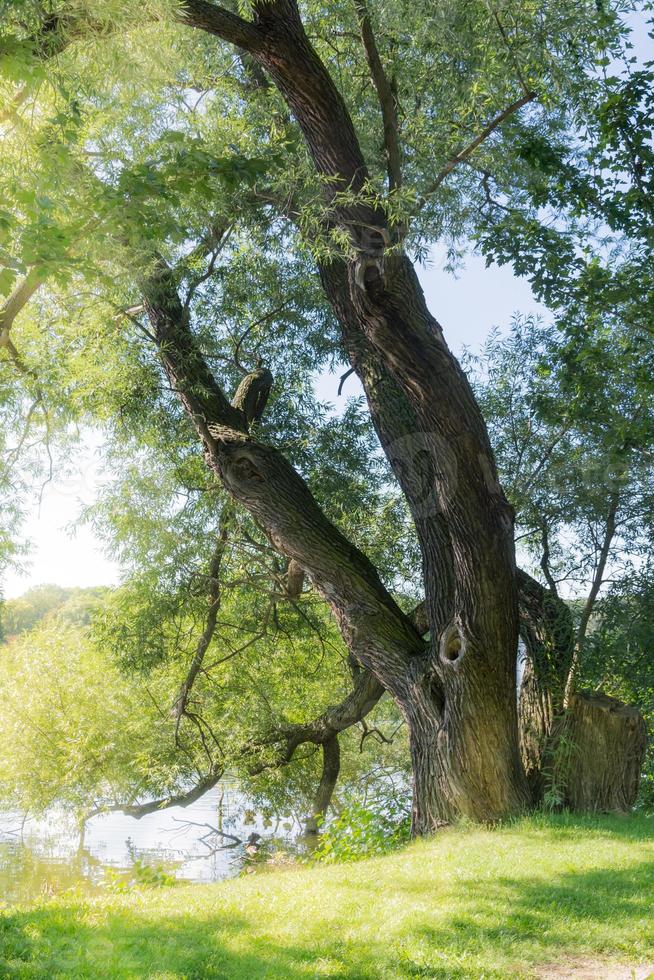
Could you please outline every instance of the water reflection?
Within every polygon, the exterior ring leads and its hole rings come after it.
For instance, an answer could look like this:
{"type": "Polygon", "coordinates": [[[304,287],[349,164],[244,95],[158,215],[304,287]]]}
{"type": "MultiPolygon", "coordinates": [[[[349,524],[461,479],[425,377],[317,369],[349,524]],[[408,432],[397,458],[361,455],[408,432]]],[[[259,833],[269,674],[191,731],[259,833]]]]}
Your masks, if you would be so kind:
{"type": "Polygon", "coordinates": [[[0,902],[10,904],[29,903],[72,889],[93,892],[117,882],[116,872],[125,872],[124,881],[142,865],[160,868],[184,881],[207,882],[234,876],[256,858],[261,842],[266,853],[297,851],[301,824],[292,816],[276,824],[254,811],[233,784],[221,784],[186,809],[177,807],[151,814],[139,820],[117,813],[100,815],[87,822],[83,835],[69,817],[54,813],[45,820],[24,819],[20,813],[0,813],[0,902]],[[222,831],[225,837],[210,833],[210,828],[222,831]]]}

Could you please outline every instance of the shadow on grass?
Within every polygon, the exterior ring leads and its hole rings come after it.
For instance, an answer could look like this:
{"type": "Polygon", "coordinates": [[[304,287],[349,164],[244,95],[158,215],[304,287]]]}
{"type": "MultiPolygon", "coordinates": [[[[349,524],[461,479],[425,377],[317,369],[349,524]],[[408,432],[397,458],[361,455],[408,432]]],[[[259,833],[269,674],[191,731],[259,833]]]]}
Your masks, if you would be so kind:
{"type": "Polygon", "coordinates": [[[183,978],[187,980],[281,978],[345,977],[354,980],[427,976],[436,980],[473,980],[521,976],[520,968],[592,950],[626,958],[654,956],[654,859],[626,869],[612,868],[568,872],[543,880],[522,877],[464,878],[437,889],[438,867],[424,874],[419,882],[401,879],[385,884],[381,895],[378,880],[349,880],[346,867],[337,890],[324,896],[325,917],[315,907],[294,909],[288,943],[278,932],[265,892],[239,916],[204,904],[201,914],[173,915],[135,903],[124,908],[98,908],[57,903],[32,910],[9,912],[0,917],[0,977],[49,978],[183,978]],[[374,923],[365,915],[360,932],[347,909],[354,904],[374,912],[374,923]],[[397,917],[398,904],[407,913],[400,922],[397,917]]]}
{"type": "MultiPolygon", "coordinates": [[[[654,864],[654,860],[624,870],[608,869],[564,873],[547,880],[501,877],[491,880],[469,878],[458,885],[464,895],[463,908],[460,901],[451,918],[431,925],[425,916],[415,923],[414,934],[422,955],[410,963],[405,958],[402,975],[462,980],[479,976],[479,967],[439,967],[437,960],[447,950],[452,960],[473,958],[488,965],[489,971],[483,977],[503,977],[520,974],[520,963],[527,973],[530,964],[554,962],[585,952],[605,953],[619,959],[654,960],[654,864]],[[514,961],[516,973],[506,974],[506,967],[493,971],[500,957],[514,961]]],[[[411,897],[417,902],[420,896],[411,888],[411,897]]],[[[398,969],[403,964],[396,959],[398,969]]]]}
{"type": "Polygon", "coordinates": [[[311,976],[311,951],[267,943],[263,951],[234,952],[230,947],[230,938],[251,925],[247,920],[221,915],[199,918],[164,916],[142,920],[137,907],[127,910],[110,910],[97,922],[85,922],[83,908],[58,904],[24,912],[17,912],[0,917],[0,977],[50,978],[69,977],[82,980],[105,978],[183,978],[187,980],[203,980],[207,978],[286,978],[294,980],[311,976]]]}
{"type": "Polygon", "coordinates": [[[554,843],[561,840],[575,840],[595,835],[602,838],[611,837],[627,841],[654,842],[654,814],[612,814],[584,815],[571,813],[533,814],[527,819],[522,818],[506,822],[501,829],[509,832],[514,828],[523,839],[547,837],[554,843]]]}

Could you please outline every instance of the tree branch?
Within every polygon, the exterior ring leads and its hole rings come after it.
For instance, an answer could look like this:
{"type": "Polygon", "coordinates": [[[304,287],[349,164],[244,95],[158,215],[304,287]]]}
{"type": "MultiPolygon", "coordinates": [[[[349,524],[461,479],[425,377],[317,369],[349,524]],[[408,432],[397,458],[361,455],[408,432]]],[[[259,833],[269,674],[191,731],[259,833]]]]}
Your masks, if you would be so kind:
{"type": "MultiPolygon", "coordinates": [[[[352,691],[337,705],[330,707],[313,721],[302,725],[295,725],[271,734],[264,745],[281,743],[280,751],[272,762],[254,763],[248,767],[251,775],[257,775],[269,768],[286,765],[290,762],[298,746],[307,742],[320,745],[333,740],[337,734],[361,720],[377,703],[385,690],[367,670],[362,670],[352,691]]],[[[217,784],[224,775],[224,767],[215,765],[210,771],[186,791],[141,804],[114,804],[94,808],[85,815],[84,820],[109,812],[122,812],[137,819],[158,811],[177,806],[188,807],[217,784]]],[[[261,744],[245,746],[240,754],[246,757],[261,748],[261,744]]],[[[333,761],[335,754],[332,746],[327,756],[333,761]]]]}
{"type": "Polygon", "coordinates": [[[381,109],[384,134],[384,143],[387,159],[387,167],[390,190],[400,188],[402,182],[401,163],[401,154],[399,142],[399,129],[396,99],[392,84],[386,74],[378,50],[367,6],[366,0],[353,0],[359,22],[362,40],[373,83],[377,93],[381,109]]]}
{"type": "Polygon", "coordinates": [[[88,812],[84,818],[84,822],[100,814],[111,812],[120,812],[138,819],[161,810],[173,807],[188,807],[216,785],[224,774],[224,770],[222,766],[214,768],[187,791],[161,798],[141,804],[112,804],[104,807],[100,806],[88,812]]]}
{"type": "Polygon", "coordinates": [[[323,764],[321,777],[314,801],[313,811],[306,822],[305,829],[307,834],[317,834],[321,822],[329,807],[340,771],[340,750],[338,736],[335,735],[322,743],[323,764]]]}
{"type": "Polygon", "coordinates": [[[250,53],[257,51],[262,46],[264,37],[256,25],[225,9],[205,0],[184,0],[178,18],[181,22],[190,26],[218,36],[224,40],[250,53]]]}
{"type": "Polygon", "coordinates": [[[270,371],[264,367],[248,374],[240,383],[232,399],[232,405],[242,411],[248,424],[261,418],[264,412],[272,387],[273,377],[270,371]]]}
{"type": "Polygon", "coordinates": [[[205,447],[206,461],[234,499],[244,506],[265,531],[276,550],[304,567],[318,590],[334,611],[346,644],[358,661],[376,674],[385,687],[400,693],[410,681],[407,670],[414,657],[424,657],[425,644],[383,585],[373,564],[325,516],[302,478],[279,451],[261,443],[248,434],[246,413],[229,403],[199,351],[186,314],[181,305],[171,272],[161,259],[151,277],[142,284],[145,305],[171,387],[176,390],[205,447]]]}
{"type": "Polygon", "coordinates": [[[32,270],[12,292],[0,309],[0,347],[11,348],[10,333],[15,319],[18,314],[26,305],[44,281],[38,272],[32,270]]]}
{"type": "Polygon", "coordinates": [[[369,671],[364,669],[358,672],[353,688],[339,704],[329,707],[320,715],[309,723],[294,725],[275,733],[266,740],[267,744],[283,741],[285,743],[280,756],[281,762],[288,762],[299,745],[308,742],[315,744],[321,744],[360,721],[370,712],[380,699],[384,692],[384,688],[369,671]]]}
{"type": "Polygon", "coordinates": [[[221,528],[211,560],[209,571],[208,608],[204,629],[197,643],[195,655],[192,660],[186,677],[181,687],[172,709],[172,714],[176,721],[176,737],[181,719],[186,712],[189,695],[203,663],[205,655],[214,636],[221,599],[220,571],[226,548],[230,514],[226,514],[225,506],[221,515],[221,528]]]}
{"type": "MultiPolygon", "coordinates": [[[[175,16],[179,22],[215,35],[247,52],[256,51],[263,42],[263,36],[255,24],[220,6],[204,0],[183,0],[175,16]]],[[[103,21],[94,20],[88,13],[77,14],[69,11],[50,14],[42,23],[40,28],[27,42],[36,56],[47,60],[59,54],[73,41],[94,33],[104,36],[115,29],[103,21]]],[[[142,19],[133,24],[142,24],[142,19]]]]}
{"type": "Polygon", "coordinates": [[[546,521],[543,517],[541,524],[541,542],[542,550],[540,562],[540,566],[544,576],[551,591],[555,596],[558,596],[557,584],[552,575],[550,567],[550,558],[549,529],[546,521]]]}
{"type": "Polygon", "coordinates": [[[614,490],[609,499],[609,506],[606,519],[605,530],[595,571],[590,591],[583,609],[576,636],[574,650],[565,688],[564,705],[568,707],[575,689],[575,685],[588,626],[599,592],[604,581],[604,575],[610,552],[611,545],[615,536],[617,512],[620,504],[620,490],[614,490]]]}
{"type": "Polygon", "coordinates": [[[435,193],[449,175],[460,163],[465,162],[472,153],[508,118],[525,105],[535,100],[537,96],[535,92],[529,91],[519,99],[515,101],[493,118],[485,128],[462,150],[449,159],[435,179],[428,187],[421,197],[420,204],[424,204],[427,198],[435,193]]]}

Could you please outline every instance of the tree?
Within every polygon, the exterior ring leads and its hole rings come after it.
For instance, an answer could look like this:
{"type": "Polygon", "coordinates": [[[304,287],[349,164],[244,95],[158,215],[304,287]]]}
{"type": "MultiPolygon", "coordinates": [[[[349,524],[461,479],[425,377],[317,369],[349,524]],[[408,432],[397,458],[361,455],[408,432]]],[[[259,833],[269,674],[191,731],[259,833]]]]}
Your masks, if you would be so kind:
{"type": "MultiPolygon", "coordinates": [[[[496,166],[511,146],[501,129],[528,105],[540,101],[536,125],[558,128],[580,93],[596,84],[585,63],[619,48],[623,30],[615,10],[592,4],[511,4],[499,13],[482,4],[396,5],[369,9],[363,1],[328,14],[312,4],[301,12],[294,0],[255,1],[242,15],[203,0],[189,0],[179,5],[56,5],[47,12],[27,4],[10,20],[6,54],[13,81],[8,121],[23,133],[28,106],[37,117],[5,167],[6,301],[0,318],[2,345],[40,413],[60,408],[59,419],[109,411],[91,389],[106,372],[135,408],[162,381],[143,352],[137,356],[139,379],[128,379],[118,357],[130,344],[110,330],[84,329],[83,286],[91,286],[118,318],[148,338],[203,447],[206,464],[239,508],[245,510],[284,562],[303,571],[331,608],[356,669],[353,693],[314,723],[286,734],[287,755],[301,739],[329,746],[338,732],[363,716],[386,689],[398,705],[408,725],[414,781],[413,829],[420,834],[458,816],[492,820],[522,810],[530,801],[519,753],[515,682],[518,611],[512,510],[501,488],[486,427],[470,386],[428,309],[409,254],[440,234],[456,235],[469,221],[470,205],[482,192],[466,167],[481,146],[496,166]],[[210,279],[223,277],[245,243],[266,235],[279,256],[289,249],[316,262],[330,321],[338,323],[337,356],[347,358],[363,385],[373,426],[411,513],[421,555],[428,639],[389,592],[372,561],[327,514],[277,440],[260,438],[273,377],[262,360],[244,365],[239,355],[249,328],[242,329],[219,378],[202,343],[210,279]],[[45,367],[37,325],[27,323],[19,352],[17,318],[46,281],[51,292],[46,315],[58,323],[45,367]],[[187,106],[185,95],[199,89],[212,107],[187,106]],[[29,153],[30,187],[25,189],[23,152],[29,153]],[[78,330],[60,326],[73,310],[78,330]],[[50,397],[59,377],[67,379],[58,397],[50,397]],[[123,82],[112,58],[129,67],[123,82]],[[59,341],[68,332],[73,350],[59,341]]],[[[233,316],[228,290],[222,315],[233,316]]]]}
{"type": "Polygon", "coordinates": [[[549,587],[549,604],[554,616],[558,610],[556,639],[550,659],[534,668],[533,653],[526,635],[528,664],[521,694],[521,713],[532,720],[534,774],[542,787],[544,736],[558,736],[565,708],[571,708],[566,738],[581,754],[584,740],[590,737],[589,756],[559,779],[562,796],[573,806],[589,807],[595,786],[598,808],[623,808],[623,798],[634,798],[644,745],[644,728],[635,711],[619,712],[611,701],[578,697],[579,679],[589,678],[585,663],[590,647],[593,661],[602,661],[596,638],[601,634],[609,650],[614,641],[607,641],[601,595],[607,588],[626,593],[651,551],[653,488],[652,450],[654,437],[649,352],[634,340],[628,324],[612,322],[585,340],[580,356],[571,357],[569,348],[561,350],[557,329],[518,319],[508,337],[492,336],[481,357],[471,366],[477,373],[476,391],[489,425],[503,484],[515,508],[518,545],[549,587]],[[595,748],[609,724],[612,764],[595,748]],[[625,746],[625,758],[618,758],[620,745],[625,746]],[[599,755],[599,772],[593,773],[599,755]]]}

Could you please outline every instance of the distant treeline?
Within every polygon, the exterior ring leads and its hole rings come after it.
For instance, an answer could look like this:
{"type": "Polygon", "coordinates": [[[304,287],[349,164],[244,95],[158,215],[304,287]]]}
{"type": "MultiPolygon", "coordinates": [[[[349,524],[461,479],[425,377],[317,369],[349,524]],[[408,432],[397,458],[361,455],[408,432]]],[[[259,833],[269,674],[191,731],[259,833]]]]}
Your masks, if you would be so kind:
{"type": "Polygon", "coordinates": [[[56,613],[69,624],[84,625],[90,622],[101,600],[108,590],[104,587],[81,588],[77,587],[66,588],[53,584],[43,584],[30,589],[21,596],[13,599],[5,600],[0,603],[0,640],[5,641],[9,638],[29,631],[48,617],[56,613]]]}

